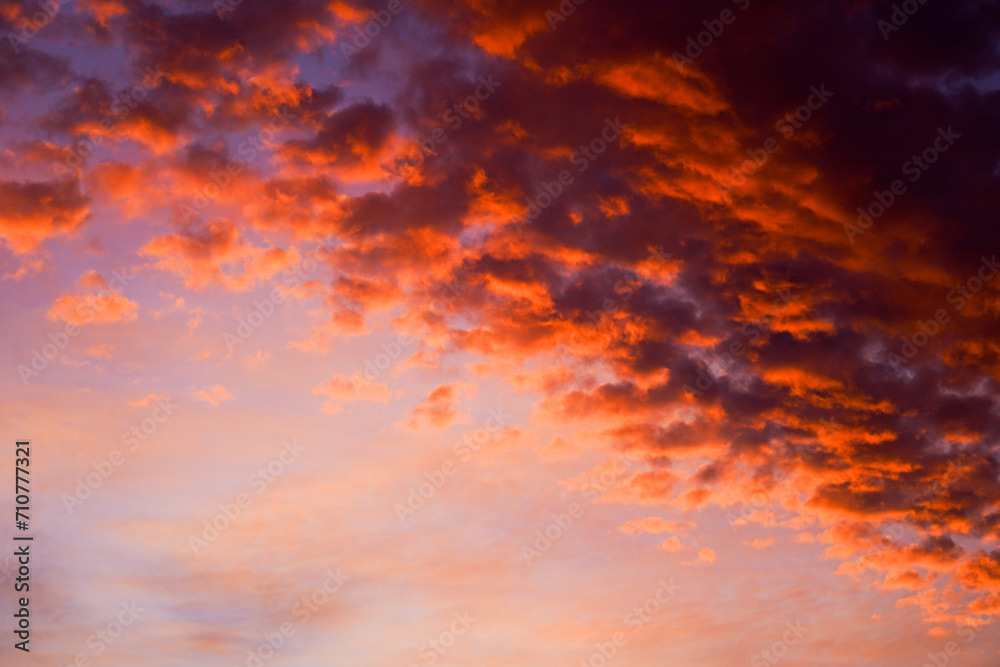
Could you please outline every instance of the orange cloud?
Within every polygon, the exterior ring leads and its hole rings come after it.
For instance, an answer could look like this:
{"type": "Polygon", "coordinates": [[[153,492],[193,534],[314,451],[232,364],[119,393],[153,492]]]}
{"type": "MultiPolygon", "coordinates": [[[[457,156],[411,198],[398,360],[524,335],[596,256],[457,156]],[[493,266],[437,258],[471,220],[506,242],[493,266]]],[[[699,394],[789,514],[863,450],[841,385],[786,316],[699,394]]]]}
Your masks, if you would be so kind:
{"type": "Polygon", "coordinates": [[[0,238],[13,252],[22,254],[32,252],[47,239],[59,236],[72,236],[77,232],[90,213],[89,199],[81,192],[79,181],[74,179],[38,182],[0,181],[0,200],[5,201],[0,213],[0,238]]]}
{"type": "Polygon", "coordinates": [[[215,385],[209,390],[201,390],[191,394],[198,400],[209,404],[214,407],[233,398],[232,394],[222,385],[215,385]]]}
{"type": "Polygon", "coordinates": [[[84,324],[93,323],[132,322],[137,318],[138,304],[116,292],[105,291],[100,293],[80,294],[71,293],[62,295],[54,302],[47,313],[47,317],[52,320],[61,320],[77,326],[84,324]]]}
{"type": "Polygon", "coordinates": [[[456,406],[461,394],[470,395],[475,393],[476,386],[468,383],[454,383],[440,385],[429,394],[420,405],[413,410],[409,419],[397,423],[397,427],[407,431],[416,432],[422,430],[428,430],[435,432],[443,431],[458,423],[466,423],[472,420],[468,415],[460,413],[456,406]]]}

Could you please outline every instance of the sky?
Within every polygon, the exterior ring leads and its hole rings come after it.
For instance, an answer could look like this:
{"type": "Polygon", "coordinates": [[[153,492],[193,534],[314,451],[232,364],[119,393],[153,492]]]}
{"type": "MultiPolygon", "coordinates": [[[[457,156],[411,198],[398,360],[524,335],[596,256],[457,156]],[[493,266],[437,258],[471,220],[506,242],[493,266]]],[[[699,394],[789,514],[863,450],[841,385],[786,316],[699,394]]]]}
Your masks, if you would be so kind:
{"type": "MultiPolygon", "coordinates": [[[[0,555],[2,665],[291,667],[573,666],[994,667],[1000,663],[1000,263],[1000,5],[982,0],[641,2],[486,0],[0,1],[0,300],[3,316],[0,422],[9,480],[18,440],[30,440],[28,529],[11,525],[0,555]],[[30,536],[30,589],[17,590],[19,537],[30,536]],[[13,631],[28,609],[28,644],[13,631]]],[[[11,480],[0,495],[6,517],[20,504],[11,480]]]]}

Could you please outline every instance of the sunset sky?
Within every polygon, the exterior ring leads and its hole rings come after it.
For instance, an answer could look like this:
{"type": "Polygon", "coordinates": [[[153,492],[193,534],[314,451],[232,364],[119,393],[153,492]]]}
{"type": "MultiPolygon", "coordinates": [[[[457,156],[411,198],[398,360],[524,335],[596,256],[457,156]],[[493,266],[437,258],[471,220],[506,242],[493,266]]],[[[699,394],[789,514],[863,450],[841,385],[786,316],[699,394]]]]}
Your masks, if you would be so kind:
{"type": "MultiPolygon", "coordinates": [[[[0,299],[3,321],[0,427],[5,478],[14,478],[14,440],[31,439],[31,653],[15,649],[14,547],[0,548],[0,664],[57,666],[382,667],[738,667],[997,667],[1000,658],[1000,4],[981,0],[616,2],[601,0],[287,0],[0,0],[0,299]]],[[[0,494],[9,539],[15,535],[13,481],[0,494]]]]}

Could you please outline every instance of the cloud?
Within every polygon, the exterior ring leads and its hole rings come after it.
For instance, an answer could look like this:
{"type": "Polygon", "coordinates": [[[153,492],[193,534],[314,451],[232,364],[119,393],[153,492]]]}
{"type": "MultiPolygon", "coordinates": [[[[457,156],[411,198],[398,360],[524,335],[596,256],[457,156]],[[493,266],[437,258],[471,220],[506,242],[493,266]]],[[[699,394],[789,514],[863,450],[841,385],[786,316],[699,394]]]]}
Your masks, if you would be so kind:
{"type": "Polygon", "coordinates": [[[113,352],[116,346],[108,344],[98,344],[90,347],[86,350],[86,354],[92,357],[106,360],[110,360],[113,356],[113,352]]]}
{"type": "Polygon", "coordinates": [[[253,355],[246,355],[241,358],[242,363],[250,369],[254,371],[261,371],[266,367],[273,355],[269,352],[259,350],[253,355]]]}
{"type": "Polygon", "coordinates": [[[644,517],[646,518],[632,520],[627,522],[619,527],[619,530],[627,535],[633,536],[646,533],[647,534],[678,533],[685,534],[689,533],[694,526],[691,522],[673,521],[664,519],[660,517],[644,517]]]}
{"type": "Polygon", "coordinates": [[[214,407],[233,398],[232,394],[222,385],[215,385],[209,390],[200,390],[191,394],[198,400],[209,404],[214,407]]]}
{"type": "Polygon", "coordinates": [[[980,553],[963,563],[959,571],[959,581],[968,588],[979,589],[983,588],[994,590],[1000,590],[1000,550],[989,553],[980,553]]]}
{"type": "Polygon", "coordinates": [[[714,564],[716,560],[716,555],[714,551],[707,547],[703,547],[698,551],[696,560],[692,562],[686,562],[680,564],[683,566],[710,566],[714,564]]]}
{"type": "Polygon", "coordinates": [[[937,576],[932,573],[924,579],[918,571],[911,569],[893,569],[888,572],[880,587],[886,590],[895,590],[899,589],[914,590],[918,590],[926,588],[932,584],[937,576]]]}
{"type": "MultiPolygon", "coordinates": [[[[997,280],[982,273],[1000,249],[997,209],[997,10],[979,2],[929,3],[888,43],[877,34],[884,9],[867,3],[754,3],[691,64],[672,58],[709,18],[700,3],[642,3],[629,13],[611,4],[585,3],[553,27],[539,3],[431,0],[409,5],[355,60],[344,62],[341,50],[370,9],[347,2],[243,0],[223,21],[211,7],[89,0],[68,8],[22,52],[0,60],[0,80],[13,103],[0,117],[9,139],[0,153],[4,279],[17,281],[17,297],[53,321],[143,324],[137,312],[154,312],[156,333],[80,345],[89,359],[118,360],[122,374],[158,366],[142,350],[167,339],[180,358],[210,369],[219,315],[235,307],[226,296],[278,283],[309,250],[323,244],[321,270],[285,293],[316,297],[307,308],[281,313],[291,340],[272,329],[235,369],[254,381],[290,374],[282,389],[323,397],[318,410],[346,419],[344,406],[362,399],[406,433],[435,434],[471,419],[474,386],[511,388],[528,409],[529,441],[568,468],[614,450],[639,465],[600,496],[624,536],[663,535],[662,549],[697,548],[712,512],[740,514],[733,527],[768,527],[774,536],[740,538],[757,558],[790,530],[797,548],[841,561],[834,570],[884,591],[910,591],[900,602],[945,628],[967,611],[995,614],[999,530],[997,280]],[[320,363],[337,361],[343,334],[363,335],[385,322],[419,335],[419,346],[393,384],[321,372],[320,363]],[[142,262],[151,290],[182,294],[166,308],[143,290],[96,298],[106,282],[96,271],[68,287],[62,274],[78,275],[84,253],[142,262]],[[51,179],[51,167],[111,117],[115,129],[61,179],[51,179]],[[902,170],[949,126],[962,136],[915,180],[902,170]],[[858,237],[844,234],[898,179],[907,189],[858,237]],[[194,213],[186,209],[234,159],[243,169],[194,213]],[[162,68],[163,79],[145,98],[121,106],[149,67],[162,68]],[[93,58],[109,50],[131,54],[125,67],[104,71],[93,58]],[[474,96],[481,75],[504,82],[487,100],[474,96]],[[437,130],[432,153],[405,169],[401,165],[437,130]],[[817,86],[834,93],[819,109],[808,106],[817,86]],[[278,111],[291,121],[263,135],[278,111]]],[[[213,406],[231,398],[232,378],[202,376],[195,396],[213,406]]],[[[24,6],[0,2],[1,25],[15,30],[24,6]]],[[[715,564],[715,552],[703,547],[690,565],[715,564]]],[[[498,463],[523,466],[516,452],[498,463]]]]}
{"type": "Polygon", "coordinates": [[[440,385],[427,395],[423,402],[412,411],[409,419],[396,423],[397,427],[407,431],[415,432],[422,431],[441,432],[458,423],[467,423],[471,421],[471,416],[460,412],[456,406],[462,394],[468,396],[475,393],[476,386],[468,383],[453,383],[440,385]]]}
{"type": "Polygon", "coordinates": [[[660,546],[661,549],[668,552],[679,552],[685,550],[684,546],[678,538],[674,536],[663,541],[660,546]]]}
{"type": "Polygon", "coordinates": [[[150,393],[144,397],[128,403],[130,406],[137,407],[143,407],[167,397],[154,393],[150,393]]]}
{"type": "Polygon", "coordinates": [[[78,232],[90,213],[89,198],[81,192],[79,180],[74,179],[27,182],[0,180],[0,197],[5,203],[0,215],[0,237],[12,251],[22,254],[33,252],[46,240],[53,237],[70,236],[78,232]]]}
{"type": "Polygon", "coordinates": [[[385,150],[391,138],[394,124],[394,113],[388,105],[369,102],[359,102],[329,114],[322,122],[317,134],[309,140],[291,139],[283,145],[288,156],[304,160],[310,163],[331,167],[340,180],[373,180],[385,175],[380,161],[387,155],[385,150]]]}
{"type": "Polygon", "coordinates": [[[272,278],[280,272],[287,271],[302,261],[296,249],[288,250],[276,247],[266,248],[248,243],[234,222],[226,219],[214,219],[203,225],[194,224],[186,226],[179,234],[169,234],[153,238],[139,250],[140,255],[150,258],[158,270],[174,274],[183,279],[185,287],[200,291],[210,285],[218,285],[230,291],[244,291],[272,278]]]}
{"type": "Polygon", "coordinates": [[[339,404],[343,402],[362,401],[370,401],[388,403],[391,397],[387,383],[367,379],[359,371],[350,376],[341,375],[333,376],[329,382],[314,389],[312,393],[329,397],[333,402],[324,405],[324,411],[339,411],[339,404]]]}
{"type": "Polygon", "coordinates": [[[773,545],[775,542],[775,537],[769,537],[765,538],[758,538],[751,540],[742,542],[742,544],[751,548],[762,551],[773,545]]]}
{"type": "Polygon", "coordinates": [[[139,305],[117,292],[104,291],[85,294],[68,293],[58,297],[49,309],[47,316],[50,320],[61,320],[77,326],[94,323],[135,322],[139,305]]]}

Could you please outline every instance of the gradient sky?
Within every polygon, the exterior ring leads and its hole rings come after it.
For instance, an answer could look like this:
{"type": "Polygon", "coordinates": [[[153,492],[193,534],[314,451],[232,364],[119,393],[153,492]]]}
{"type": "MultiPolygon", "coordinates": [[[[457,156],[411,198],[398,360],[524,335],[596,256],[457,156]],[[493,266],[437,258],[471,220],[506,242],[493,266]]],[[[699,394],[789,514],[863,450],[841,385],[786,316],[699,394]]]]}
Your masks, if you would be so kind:
{"type": "MultiPolygon", "coordinates": [[[[0,555],[1,664],[135,666],[546,666],[996,667],[1000,662],[1000,277],[1000,124],[1000,5],[985,1],[647,2],[476,0],[149,2],[138,0],[0,1],[0,298],[3,320],[0,428],[12,468],[14,438],[32,439],[32,653],[13,650],[12,557],[0,555]]],[[[0,509],[13,515],[13,488],[6,485],[0,509]]]]}

